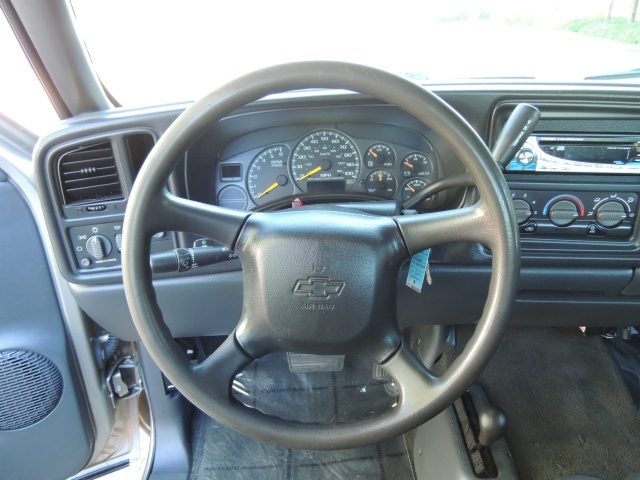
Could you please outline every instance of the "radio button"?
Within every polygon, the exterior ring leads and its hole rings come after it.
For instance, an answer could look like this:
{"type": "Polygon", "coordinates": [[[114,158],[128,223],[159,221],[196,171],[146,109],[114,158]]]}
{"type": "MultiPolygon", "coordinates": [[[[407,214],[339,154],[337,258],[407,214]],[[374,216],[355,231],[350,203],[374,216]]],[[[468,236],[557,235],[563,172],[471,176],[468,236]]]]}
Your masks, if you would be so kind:
{"type": "Polygon", "coordinates": [[[549,218],[556,226],[566,226],[572,223],[579,215],[578,208],[575,203],[567,200],[561,200],[551,206],[549,213],[549,218]]]}
{"type": "Polygon", "coordinates": [[[599,206],[595,215],[596,220],[599,225],[610,228],[619,225],[626,217],[626,212],[624,206],[618,202],[611,200],[613,201],[608,201],[599,206]]]}
{"type": "Polygon", "coordinates": [[[517,155],[517,160],[520,164],[524,166],[528,165],[536,160],[536,156],[531,148],[522,148],[517,155]]]}

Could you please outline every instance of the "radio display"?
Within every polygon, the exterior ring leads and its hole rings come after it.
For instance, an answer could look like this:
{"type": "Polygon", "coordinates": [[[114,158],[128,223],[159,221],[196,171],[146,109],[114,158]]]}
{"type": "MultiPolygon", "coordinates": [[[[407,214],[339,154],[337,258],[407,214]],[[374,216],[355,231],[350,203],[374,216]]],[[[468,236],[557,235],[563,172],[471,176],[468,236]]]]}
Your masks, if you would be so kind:
{"type": "Polygon", "coordinates": [[[555,157],[582,162],[612,164],[618,164],[622,165],[626,164],[629,159],[636,156],[636,145],[604,145],[600,144],[584,145],[559,145],[547,146],[541,144],[542,150],[555,157]]]}
{"type": "Polygon", "coordinates": [[[640,139],[625,137],[544,137],[530,136],[524,145],[507,167],[507,171],[575,173],[630,174],[640,174],[640,139]]]}

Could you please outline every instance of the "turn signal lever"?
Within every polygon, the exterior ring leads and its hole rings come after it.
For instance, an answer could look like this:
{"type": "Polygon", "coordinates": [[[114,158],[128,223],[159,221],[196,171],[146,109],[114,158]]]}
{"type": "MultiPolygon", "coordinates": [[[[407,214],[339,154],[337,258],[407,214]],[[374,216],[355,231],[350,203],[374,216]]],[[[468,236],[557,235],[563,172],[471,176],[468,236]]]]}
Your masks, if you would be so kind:
{"type": "Polygon", "coordinates": [[[196,268],[210,265],[238,258],[236,253],[226,247],[200,247],[198,248],[180,248],[169,251],[151,255],[150,261],[151,267],[153,273],[185,272],[196,268]]]}
{"type": "MultiPolygon", "coordinates": [[[[502,129],[491,154],[500,166],[504,170],[532,132],[540,117],[540,111],[532,105],[522,103],[517,105],[502,129]]],[[[403,203],[402,208],[404,210],[413,208],[421,203],[429,197],[443,190],[454,187],[463,187],[474,186],[474,181],[469,173],[444,178],[433,183],[418,192],[403,203]]]]}

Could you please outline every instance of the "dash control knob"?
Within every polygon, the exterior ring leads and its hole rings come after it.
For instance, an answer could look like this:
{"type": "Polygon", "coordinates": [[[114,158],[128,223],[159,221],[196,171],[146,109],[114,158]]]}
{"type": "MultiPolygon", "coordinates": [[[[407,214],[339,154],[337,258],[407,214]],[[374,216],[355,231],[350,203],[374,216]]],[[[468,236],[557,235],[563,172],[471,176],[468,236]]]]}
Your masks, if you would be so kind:
{"type": "Polygon", "coordinates": [[[551,206],[549,213],[549,218],[556,226],[566,226],[572,223],[579,215],[578,208],[575,203],[568,200],[561,200],[551,206]]]}
{"type": "Polygon", "coordinates": [[[604,203],[598,207],[595,215],[597,223],[602,226],[611,228],[616,226],[626,218],[626,212],[624,206],[618,202],[612,200],[604,203]]]}
{"type": "Polygon", "coordinates": [[[520,225],[524,224],[528,220],[532,214],[531,206],[527,201],[520,199],[515,199],[513,202],[513,206],[515,211],[517,222],[520,225]]]}
{"type": "Polygon", "coordinates": [[[111,253],[112,249],[112,245],[108,238],[104,236],[100,235],[93,235],[87,240],[86,245],[86,250],[91,256],[97,260],[100,260],[107,256],[111,253]]]}
{"type": "Polygon", "coordinates": [[[537,159],[536,155],[531,148],[525,147],[520,150],[516,156],[517,161],[522,165],[529,165],[537,159]]]}

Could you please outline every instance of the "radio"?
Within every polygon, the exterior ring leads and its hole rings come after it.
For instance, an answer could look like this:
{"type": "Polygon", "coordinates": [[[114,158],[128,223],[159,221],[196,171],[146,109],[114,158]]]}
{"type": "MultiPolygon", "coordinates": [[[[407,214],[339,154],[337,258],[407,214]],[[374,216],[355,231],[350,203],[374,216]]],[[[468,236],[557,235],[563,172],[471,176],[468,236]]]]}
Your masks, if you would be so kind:
{"type": "Polygon", "coordinates": [[[533,172],[618,174],[640,174],[640,137],[612,136],[595,136],[565,137],[543,136],[530,136],[511,162],[507,166],[506,171],[533,172]]]}

